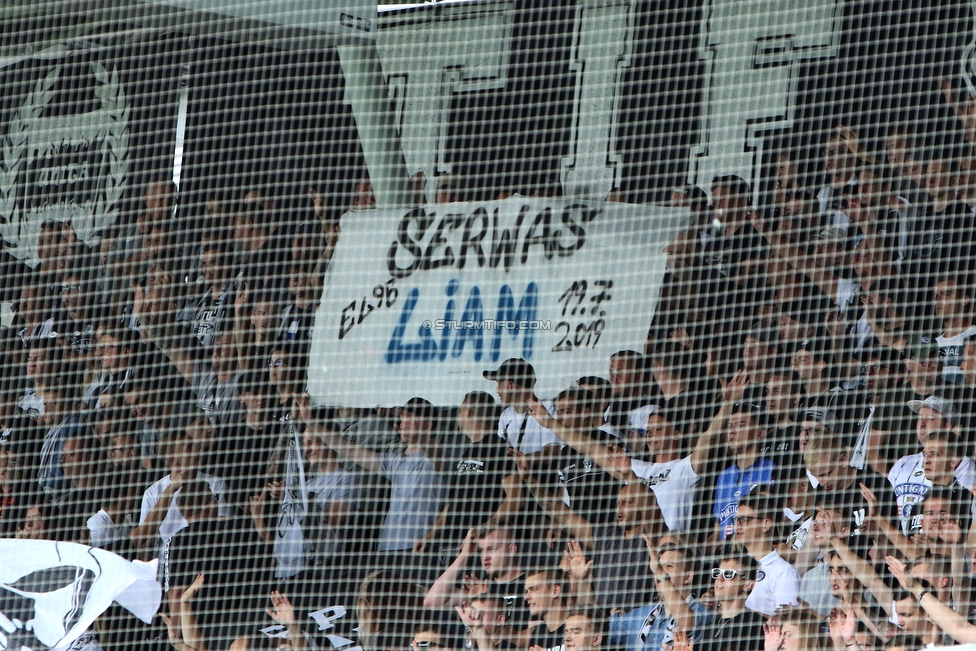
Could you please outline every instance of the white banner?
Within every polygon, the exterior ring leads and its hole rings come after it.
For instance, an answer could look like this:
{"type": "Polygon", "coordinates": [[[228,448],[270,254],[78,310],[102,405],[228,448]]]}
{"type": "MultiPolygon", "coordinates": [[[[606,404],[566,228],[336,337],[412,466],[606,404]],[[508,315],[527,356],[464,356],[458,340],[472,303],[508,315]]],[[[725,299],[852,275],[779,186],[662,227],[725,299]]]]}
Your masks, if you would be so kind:
{"type": "Polygon", "coordinates": [[[0,650],[65,648],[76,639],[115,601],[146,623],[150,623],[160,604],[162,591],[156,580],[156,560],[149,563],[131,562],[111,552],[78,544],[50,541],[7,539],[0,543],[0,612],[0,650]]]}
{"type": "Polygon", "coordinates": [[[583,375],[607,375],[610,354],[622,349],[643,350],[667,260],[662,249],[688,219],[686,212],[669,208],[576,200],[514,197],[503,201],[426,206],[409,211],[349,212],[343,217],[339,242],[316,318],[309,375],[309,390],[315,404],[365,407],[398,405],[416,395],[439,405],[458,405],[467,391],[495,389],[481,374],[511,357],[523,357],[536,368],[538,396],[551,397],[583,375]]]}
{"type": "Polygon", "coordinates": [[[258,21],[281,26],[298,28],[375,40],[376,32],[377,2],[366,0],[330,0],[311,3],[306,0],[139,0],[145,3],[171,6],[192,11],[199,11],[258,21]]]}

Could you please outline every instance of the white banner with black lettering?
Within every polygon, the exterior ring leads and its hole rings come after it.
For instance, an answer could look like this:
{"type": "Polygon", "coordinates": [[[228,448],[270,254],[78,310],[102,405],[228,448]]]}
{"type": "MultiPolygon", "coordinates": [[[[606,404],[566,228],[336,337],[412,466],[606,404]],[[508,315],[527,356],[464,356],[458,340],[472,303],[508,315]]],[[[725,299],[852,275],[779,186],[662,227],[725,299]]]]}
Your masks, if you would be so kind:
{"type": "Polygon", "coordinates": [[[160,604],[161,589],[156,579],[156,561],[145,563],[127,560],[111,552],[78,544],[50,541],[9,539],[0,541],[0,636],[0,650],[65,648],[76,639],[115,601],[146,623],[150,623],[160,604]]]}
{"type": "Polygon", "coordinates": [[[365,407],[400,404],[416,395],[439,405],[457,405],[468,391],[495,389],[481,374],[513,356],[532,362],[538,378],[537,395],[550,398],[583,375],[607,375],[610,354],[622,349],[643,350],[667,260],[662,250],[688,218],[686,212],[669,208],[576,200],[515,197],[500,201],[423,206],[407,212],[383,210],[347,213],[342,220],[340,238],[315,322],[308,389],[315,404],[365,407]]]}

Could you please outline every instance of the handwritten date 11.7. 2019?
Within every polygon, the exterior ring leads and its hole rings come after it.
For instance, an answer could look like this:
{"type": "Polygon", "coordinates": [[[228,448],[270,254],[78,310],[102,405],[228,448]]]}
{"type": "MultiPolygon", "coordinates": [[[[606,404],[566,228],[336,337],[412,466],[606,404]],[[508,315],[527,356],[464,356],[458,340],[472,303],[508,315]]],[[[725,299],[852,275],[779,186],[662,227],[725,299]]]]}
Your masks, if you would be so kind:
{"type": "Polygon", "coordinates": [[[556,324],[555,332],[560,338],[557,344],[552,348],[552,352],[567,352],[579,348],[594,348],[598,343],[606,325],[606,307],[612,297],[610,290],[613,286],[613,280],[597,280],[590,282],[584,279],[575,281],[563,292],[558,301],[562,305],[561,314],[562,318],[575,317],[582,322],[562,321],[556,324]],[[591,316],[593,320],[586,320],[581,317],[591,316]]]}

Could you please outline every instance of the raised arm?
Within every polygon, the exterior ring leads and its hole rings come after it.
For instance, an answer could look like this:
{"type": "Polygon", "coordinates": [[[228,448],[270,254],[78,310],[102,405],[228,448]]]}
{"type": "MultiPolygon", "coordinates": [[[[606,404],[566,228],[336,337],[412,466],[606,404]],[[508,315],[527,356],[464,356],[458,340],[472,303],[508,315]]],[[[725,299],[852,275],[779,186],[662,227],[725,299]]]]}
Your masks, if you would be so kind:
{"type": "Polygon", "coordinates": [[[181,473],[171,473],[171,482],[162,492],[158,501],[151,507],[143,521],[129,533],[129,538],[134,548],[141,550],[149,547],[158,535],[159,528],[169,509],[175,494],[183,485],[183,479],[181,473]]]}
{"type": "Polygon", "coordinates": [[[868,562],[858,556],[839,537],[831,520],[829,513],[821,512],[825,519],[830,538],[831,545],[846,566],[869,592],[873,595],[881,606],[890,616],[893,602],[893,595],[892,591],[868,562]]]}
{"type": "Polygon", "coordinates": [[[931,620],[958,643],[963,644],[969,644],[976,643],[976,627],[969,623],[966,618],[943,604],[931,589],[926,589],[912,577],[905,564],[889,555],[885,560],[889,569],[898,580],[902,587],[912,593],[924,609],[931,620]]]}
{"type": "Polygon", "coordinates": [[[430,609],[446,609],[461,605],[462,597],[462,592],[457,588],[457,584],[470,559],[477,553],[477,545],[475,541],[474,530],[469,530],[462,543],[460,553],[448,568],[437,578],[424,599],[424,607],[430,609]]]}
{"type": "Polygon", "coordinates": [[[868,517],[878,526],[880,531],[889,541],[893,545],[911,561],[924,554],[924,550],[907,537],[882,514],[877,507],[877,497],[874,492],[863,484],[859,484],[861,493],[868,505],[868,517]]]}
{"type": "Polygon", "coordinates": [[[722,403],[716,412],[707,430],[699,437],[691,456],[691,465],[695,473],[700,475],[705,471],[706,465],[731,415],[733,405],[742,399],[745,390],[750,382],[748,372],[739,369],[721,390],[722,403]]]}
{"type": "Polygon", "coordinates": [[[543,486],[536,476],[532,475],[531,469],[524,460],[520,460],[518,464],[521,478],[535,497],[540,507],[555,524],[568,530],[573,538],[588,548],[593,548],[594,543],[592,526],[590,522],[577,514],[557,496],[543,486]]]}
{"type": "Polygon", "coordinates": [[[685,631],[693,631],[695,623],[695,617],[694,613],[675,585],[675,581],[683,581],[684,577],[670,577],[664,570],[660,562],[655,545],[646,534],[642,536],[647,547],[649,556],[649,567],[654,575],[658,593],[663,599],[666,611],[672,615],[677,627],[685,631]]]}
{"type": "Polygon", "coordinates": [[[529,398],[528,402],[531,414],[539,423],[543,427],[552,431],[562,440],[580,454],[590,458],[605,471],[619,481],[628,481],[632,479],[632,473],[626,473],[612,463],[611,454],[606,445],[596,441],[582,432],[568,427],[552,416],[541,402],[534,398],[529,398]]]}
{"type": "Polygon", "coordinates": [[[307,427],[322,438],[325,443],[340,456],[359,465],[366,470],[375,473],[380,471],[381,455],[347,440],[337,432],[327,430],[318,426],[313,418],[308,393],[300,396],[296,396],[295,401],[299,408],[300,417],[307,427]]]}

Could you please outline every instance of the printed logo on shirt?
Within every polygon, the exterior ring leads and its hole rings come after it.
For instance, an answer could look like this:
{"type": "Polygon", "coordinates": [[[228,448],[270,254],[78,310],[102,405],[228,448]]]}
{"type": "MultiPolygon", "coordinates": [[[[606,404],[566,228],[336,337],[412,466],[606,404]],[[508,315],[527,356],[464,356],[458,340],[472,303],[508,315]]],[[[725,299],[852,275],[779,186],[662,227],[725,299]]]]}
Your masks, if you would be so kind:
{"type": "Polygon", "coordinates": [[[460,460],[456,465],[456,472],[457,476],[460,476],[476,474],[483,474],[485,465],[483,461],[475,459],[460,460]]]}
{"type": "Polygon", "coordinates": [[[763,581],[765,578],[765,572],[761,570],[758,570],[756,574],[756,581],[757,583],[763,581]]]}
{"type": "Polygon", "coordinates": [[[650,476],[642,480],[642,482],[645,486],[652,487],[668,481],[672,470],[671,468],[667,468],[662,472],[657,475],[650,476]]]}

